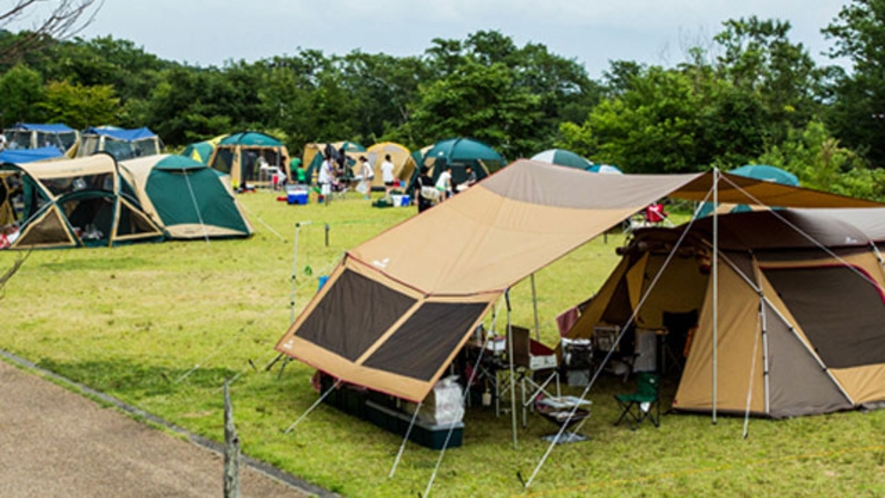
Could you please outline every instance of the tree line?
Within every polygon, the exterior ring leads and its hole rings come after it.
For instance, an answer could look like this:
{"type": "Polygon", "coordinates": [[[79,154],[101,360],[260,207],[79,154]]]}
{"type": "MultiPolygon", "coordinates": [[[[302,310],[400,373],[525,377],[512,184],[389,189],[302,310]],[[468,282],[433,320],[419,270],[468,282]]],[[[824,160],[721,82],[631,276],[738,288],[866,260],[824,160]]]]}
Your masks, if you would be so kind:
{"type": "Polygon", "coordinates": [[[671,67],[612,60],[600,79],[593,79],[578,61],[553,54],[541,43],[518,44],[499,31],[478,31],[461,40],[434,39],[422,55],[402,57],[355,52],[333,56],[311,48],[256,61],[229,61],[221,67],[201,67],[161,59],[129,41],[110,37],[54,39],[49,34],[35,50],[13,51],[29,33],[0,32],[0,120],[5,127],[17,122],[63,122],[75,128],[104,124],[152,128],[173,148],[225,133],[246,130],[262,130],[280,138],[295,152],[308,142],[347,140],[370,144],[391,139],[415,150],[444,138],[464,135],[486,142],[511,160],[554,147],[562,147],[633,173],[691,172],[759,163],[780,166],[797,175],[804,186],[885,201],[885,11],[885,0],[851,0],[822,31],[831,43],[830,57],[848,61],[850,68],[817,64],[803,45],[790,39],[790,22],[752,17],[728,20],[706,46],[688,48],[684,61],[671,67]]]}

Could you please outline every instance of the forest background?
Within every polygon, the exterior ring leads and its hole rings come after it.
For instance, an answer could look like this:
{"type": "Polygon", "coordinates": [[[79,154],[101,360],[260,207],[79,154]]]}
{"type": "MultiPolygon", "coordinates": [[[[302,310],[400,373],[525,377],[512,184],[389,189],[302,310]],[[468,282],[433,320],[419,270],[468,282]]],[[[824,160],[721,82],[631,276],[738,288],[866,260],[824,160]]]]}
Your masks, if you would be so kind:
{"type": "Polygon", "coordinates": [[[255,129],[279,137],[296,154],[307,142],[349,140],[367,145],[389,140],[417,149],[448,137],[465,136],[482,140],[512,160],[555,147],[570,149],[600,163],[615,164],[628,173],[669,173],[703,171],[715,167],[727,170],[749,163],[777,165],[797,175],[803,186],[885,201],[885,0],[851,0],[821,32],[831,44],[827,56],[849,64],[819,65],[803,45],[790,40],[790,21],[750,17],[723,21],[720,33],[685,50],[683,62],[667,67],[614,59],[596,80],[578,61],[559,56],[539,42],[518,46],[511,37],[498,31],[478,31],[461,40],[436,38],[420,56],[399,57],[355,51],[333,56],[316,49],[298,48],[295,53],[250,62],[230,60],[221,66],[201,67],[158,58],[129,40],[102,37],[87,39],[42,33],[40,42],[21,48],[33,33],[0,31],[0,125],[6,127],[18,122],[60,122],[79,129],[94,125],[147,126],[159,134],[171,150],[224,133],[255,129]]]}

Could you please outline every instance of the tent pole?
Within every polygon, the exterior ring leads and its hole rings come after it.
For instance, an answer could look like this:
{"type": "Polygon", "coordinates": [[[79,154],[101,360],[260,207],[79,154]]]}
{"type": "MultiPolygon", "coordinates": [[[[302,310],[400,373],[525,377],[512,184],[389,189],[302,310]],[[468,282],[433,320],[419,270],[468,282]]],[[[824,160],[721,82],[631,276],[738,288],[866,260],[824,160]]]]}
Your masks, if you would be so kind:
{"type": "Polygon", "coordinates": [[[295,320],[296,288],[297,272],[297,258],[299,239],[299,234],[301,225],[301,221],[295,224],[295,231],[293,247],[293,265],[290,279],[291,281],[290,304],[290,326],[295,320]]]}
{"type": "Polygon", "coordinates": [[[533,272],[531,275],[532,297],[533,302],[534,320],[536,340],[540,342],[539,320],[538,307],[536,287],[535,280],[535,275],[533,272]]]}
{"type": "Polygon", "coordinates": [[[717,354],[718,348],[718,239],[719,235],[718,218],[718,190],[719,172],[718,168],[713,168],[713,253],[712,258],[713,310],[713,317],[712,330],[713,334],[712,351],[712,423],[717,424],[717,382],[718,358],[717,354]]]}
{"type": "Polygon", "coordinates": [[[752,401],[753,383],[756,367],[756,358],[758,349],[759,337],[765,334],[766,326],[764,311],[764,298],[760,293],[760,298],[757,319],[758,328],[754,336],[754,341],[749,379],[747,392],[747,396],[743,429],[743,439],[747,439],[749,434],[749,419],[752,401]]]}
{"type": "Polygon", "coordinates": [[[210,243],[210,241],[206,226],[204,221],[195,195],[194,190],[189,179],[189,173],[187,170],[183,170],[183,175],[186,181],[192,202],[203,232],[204,238],[208,246],[210,243]]]}
{"type": "Polygon", "coordinates": [[[509,366],[509,386],[511,402],[512,435],[513,445],[514,449],[518,449],[517,434],[517,417],[515,391],[515,376],[513,356],[512,328],[511,315],[511,306],[509,296],[509,287],[505,292],[505,298],[507,309],[507,322],[506,326],[507,336],[508,358],[509,366]]]}

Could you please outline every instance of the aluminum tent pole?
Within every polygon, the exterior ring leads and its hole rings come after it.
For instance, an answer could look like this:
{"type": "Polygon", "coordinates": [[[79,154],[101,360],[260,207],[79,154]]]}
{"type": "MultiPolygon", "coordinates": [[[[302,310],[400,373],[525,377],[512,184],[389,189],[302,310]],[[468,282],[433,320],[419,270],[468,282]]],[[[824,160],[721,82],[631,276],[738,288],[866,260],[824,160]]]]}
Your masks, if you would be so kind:
{"type": "Polygon", "coordinates": [[[535,274],[532,272],[531,277],[532,296],[533,304],[534,320],[536,340],[540,343],[539,318],[538,307],[536,286],[535,281],[535,274]]]}
{"type": "Polygon", "coordinates": [[[719,235],[718,216],[718,190],[719,172],[718,168],[713,168],[713,250],[712,259],[713,309],[712,313],[713,317],[712,330],[713,337],[712,346],[712,423],[716,425],[717,419],[718,349],[718,256],[718,239],[719,235]]]}
{"type": "Polygon", "coordinates": [[[509,378],[510,386],[509,386],[511,402],[512,436],[514,449],[518,449],[517,428],[517,417],[515,393],[515,376],[513,356],[512,328],[511,315],[511,305],[509,295],[509,287],[505,292],[505,298],[507,310],[507,325],[506,323],[509,370],[509,378]]]}

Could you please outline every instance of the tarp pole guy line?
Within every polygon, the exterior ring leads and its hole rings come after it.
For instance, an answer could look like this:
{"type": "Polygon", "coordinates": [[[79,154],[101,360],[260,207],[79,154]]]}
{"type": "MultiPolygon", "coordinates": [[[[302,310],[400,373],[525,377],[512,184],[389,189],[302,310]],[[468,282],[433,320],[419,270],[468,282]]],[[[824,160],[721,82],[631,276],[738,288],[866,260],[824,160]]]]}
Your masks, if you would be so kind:
{"type": "Polygon", "coordinates": [[[259,220],[262,224],[282,241],[286,243],[286,239],[277,231],[267,223],[260,217],[256,215],[243,204],[241,202],[240,206],[251,216],[259,220]]]}
{"type": "MultiPolygon", "coordinates": [[[[470,389],[477,375],[481,362],[486,350],[490,337],[488,334],[483,341],[482,346],[475,362],[463,394],[462,395],[462,404],[466,404],[465,402],[470,392],[470,389]]],[[[455,428],[455,424],[451,423],[448,432],[433,472],[425,489],[423,496],[424,498],[428,497],[441,464],[442,460],[455,428]]]]}
{"type": "Polygon", "coordinates": [[[179,383],[189,376],[212,358],[228,347],[244,333],[250,327],[259,323],[269,315],[279,304],[274,304],[264,310],[262,314],[254,321],[245,325],[227,341],[208,355],[200,362],[177,379],[175,382],[179,383]]]}
{"type": "Polygon", "coordinates": [[[331,392],[339,387],[343,380],[338,379],[333,386],[320,396],[303,414],[284,431],[284,434],[288,434],[290,432],[318,406],[331,392]]]}
{"type": "MultiPolygon", "coordinates": [[[[573,417],[600,375],[604,367],[608,362],[628,329],[636,319],[645,302],[660,279],[664,271],[669,265],[697,218],[693,216],[682,233],[646,290],[624,327],[620,331],[614,343],[596,369],[590,381],[581,394],[579,403],[575,403],[569,414],[568,419],[573,417]]],[[[524,485],[525,488],[529,488],[565,431],[568,424],[563,424],[551,442],[541,459],[524,485]]],[[[578,432],[587,420],[587,417],[579,422],[573,432],[578,432]]],[[[709,198],[711,192],[708,192],[701,204],[709,198]]]]}
{"type": "Polygon", "coordinates": [[[207,245],[211,245],[208,233],[201,213],[199,207],[196,197],[189,178],[189,174],[187,170],[183,171],[183,172],[190,195],[193,204],[203,232],[204,238],[207,244],[207,245]]]}
{"type": "Polygon", "coordinates": [[[420,411],[423,405],[423,401],[417,405],[409,426],[405,434],[399,450],[394,462],[394,463],[388,476],[389,479],[393,477],[403,454],[408,440],[417,418],[420,411]]]}

